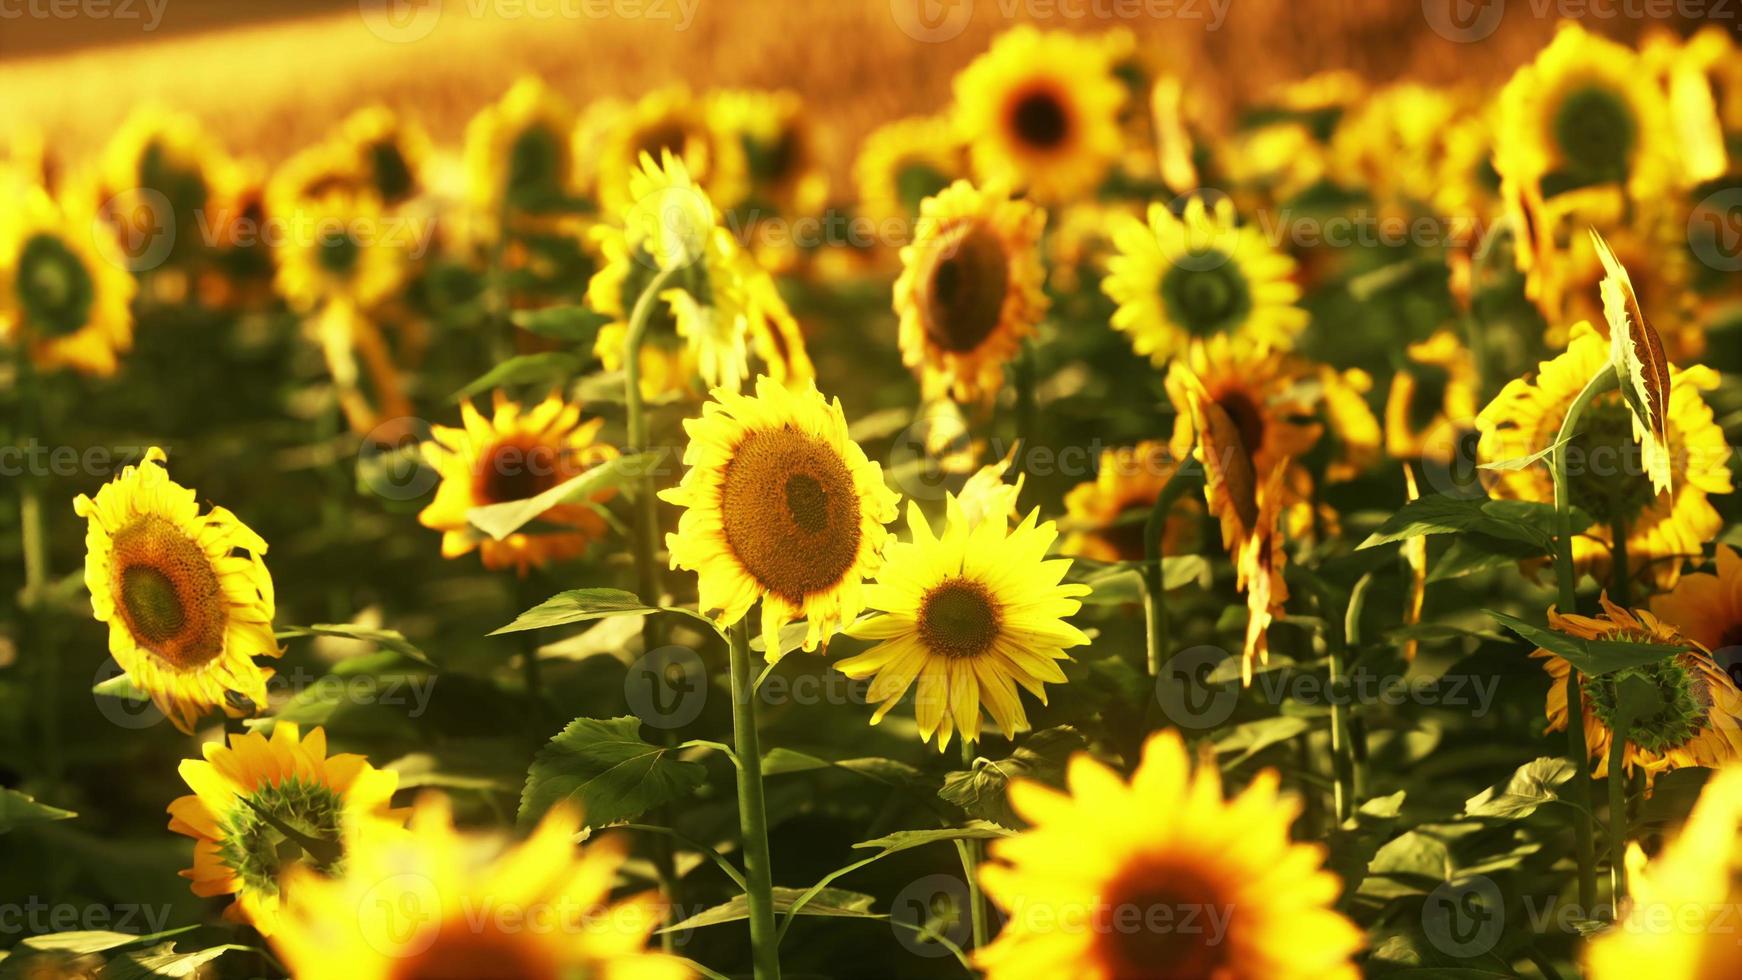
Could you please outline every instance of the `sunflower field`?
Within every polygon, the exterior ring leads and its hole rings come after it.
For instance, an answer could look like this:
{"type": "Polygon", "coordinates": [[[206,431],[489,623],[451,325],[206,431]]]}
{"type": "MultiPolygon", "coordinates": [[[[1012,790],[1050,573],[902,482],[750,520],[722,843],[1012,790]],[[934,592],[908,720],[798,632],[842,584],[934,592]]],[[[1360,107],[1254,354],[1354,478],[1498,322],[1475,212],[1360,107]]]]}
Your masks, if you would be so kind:
{"type": "Polygon", "coordinates": [[[670,64],[633,98],[594,98],[528,74],[443,136],[408,110],[370,104],[332,117],[325,137],[268,162],[183,105],[140,105],[90,153],[15,127],[0,157],[0,978],[943,978],[1132,980],[1742,977],[1742,511],[1734,495],[1742,394],[1742,48],[1731,25],[1653,25],[1623,39],[1569,19],[1490,84],[1440,86],[1326,69],[1224,107],[1134,29],[1006,22],[962,64],[943,103],[903,105],[829,164],[829,121],[805,88],[690,87],[670,64]]]}

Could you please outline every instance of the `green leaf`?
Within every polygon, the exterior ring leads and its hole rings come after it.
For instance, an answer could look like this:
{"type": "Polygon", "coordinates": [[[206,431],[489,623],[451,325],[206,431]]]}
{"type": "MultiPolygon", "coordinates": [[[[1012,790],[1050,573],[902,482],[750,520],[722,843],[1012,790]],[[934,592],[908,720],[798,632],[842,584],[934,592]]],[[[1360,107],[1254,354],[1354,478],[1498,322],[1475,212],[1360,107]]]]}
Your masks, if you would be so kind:
{"type": "Polygon", "coordinates": [[[27,795],[11,789],[0,788],[0,833],[5,833],[23,825],[71,819],[77,816],[75,812],[40,803],[27,795]]]}
{"type": "Polygon", "coordinates": [[[1547,459],[1557,450],[1572,440],[1570,438],[1558,441],[1543,449],[1526,456],[1480,464],[1479,468],[1501,472],[1512,472],[1521,471],[1536,463],[1547,459]]]}
{"type": "Polygon", "coordinates": [[[515,356],[497,364],[484,374],[455,393],[450,400],[459,402],[493,389],[514,385],[528,385],[542,383],[553,386],[564,382],[582,368],[584,361],[578,355],[557,351],[515,356]]]}
{"type": "Polygon", "coordinates": [[[1309,719],[1291,715],[1281,715],[1240,724],[1214,742],[1217,754],[1238,753],[1235,757],[1222,763],[1225,768],[1239,765],[1265,749],[1295,737],[1311,728],[1314,723],[1309,719]]]}
{"type": "MultiPolygon", "coordinates": [[[[869,911],[876,900],[871,896],[844,890],[825,888],[810,897],[797,914],[828,917],[883,918],[869,911]]],[[[739,894],[726,903],[705,910],[677,923],[662,928],[658,932],[665,933],[748,920],[749,912],[745,896],[739,894]]],[[[804,889],[777,886],[772,889],[773,909],[776,915],[787,915],[804,895],[804,889]]]]}
{"type": "Polygon", "coordinates": [[[1541,806],[1558,799],[1557,788],[1572,778],[1576,768],[1571,761],[1560,757],[1541,757],[1518,768],[1505,784],[1490,787],[1466,802],[1464,812],[1466,816],[1517,819],[1528,816],[1541,806]]]}
{"type": "Polygon", "coordinates": [[[605,490],[619,487],[638,477],[659,458],[653,452],[613,458],[531,498],[475,507],[468,510],[467,519],[472,526],[500,541],[558,505],[587,499],[605,490]]]}
{"type": "MultiPolygon", "coordinates": [[[[1103,564],[1079,560],[1074,565],[1087,569],[1072,581],[1090,586],[1093,591],[1081,599],[1085,605],[1116,606],[1143,602],[1143,562],[1125,562],[1103,564]]],[[[1171,591],[1189,585],[1207,586],[1210,580],[1210,565],[1202,555],[1165,556],[1162,560],[1164,591],[1171,591]]]]}
{"type": "Polygon", "coordinates": [[[1405,796],[1404,790],[1387,796],[1371,798],[1363,803],[1352,818],[1331,832],[1326,842],[1328,851],[1327,865],[1341,880],[1344,896],[1358,890],[1366,876],[1368,867],[1378,849],[1392,833],[1400,815],[1405,796]]]}
{"type": "Polygon", "coordinates": [[[1597,677],[1622,669],[1657,662],[1685,651],[1685,647],[1616,640],[1599,640],[1585,639],[1527,623],[1514,617],[1487,609],[1490,616],[1526,640],[1565,659],[1586,676],[1597,677]]]}
{"type": "Polygon", "coordinates": [[[20,946],[33,951],[52,951],[78,955],[103,952],[141,943],[160,940],[192,931],[198,927],[192,925],[147,935],[111,931],[93,930],[61,932],[28,937],[20,941],[20,946]]]}
{"type": "Polygon", "coordinates": [[[146,980],[150,978],[183,978],[204,975],[203,966],[229,951],[251,951],[251,947],[233,944],[229,944],[183,953],[176,953],[173,942],[166,942],[149,949],[128,953],[111,961],[102,972],[103,980],[146,980]]]}
{"type": "Polygon", "coordinates": [[[890,786],[902,786],[916,781],[922,776],[921,771],[909,764],[888,758],[876,757],[830,760],[783,747],[777,747],[764,754],[762,765],[763,776],[769,776],[830,769],[845,770],[890,786]]]}
{"type": "Polygon", "coordinates": [[[653,745],[639,737],[640,721],[631,715],[609,719],[576,719],[539,751],[529,771],[518,816],[522,824],[534,821],[559,802],[570,801],[580,804],[586,826],[597,827],[637,817],[647,810],[691,796],[706,781],[706,769],[701,764],[677,759],[673,748],[653,745]]]}
{"type": "Polygon", "coordinates": [[[491,636],[553,627],[594,620],[611,616],[665,612],[686,615],[712,625],[712,621],[691,610],[674,607],[650,607],[633,593],[624,590],[604,588],[586,588],[563,592],[524,612],[511,623],[492,632],[491,636]]]}
{"type": "Polygon", "coordinates": [[[589,345],[600,327],[611,319],[584,306],[572,305],[533,310],[516,311],[510,316],[514,325],[528,332],[574,345],[589,345]]]}
{"type": "Polygon", "coordinates": [[[850,873],[893,854],[933,843],[948,841],[957,843],[1014,836],[1014,832],[984,821],[975,821],[964,827],[901,831],[873,840],[854,844],[854,849],[876,849],[877,853],[852,862],[825,875],[794,899],[781,926],[781,936],[790,926],[792,917],[805,911],[812,900],[828,891],[833,882],[850,873]]]}
{"type": "Polygon", "coordinates": [[[431,667],[436,666],[424,652],[397,630],[376,628],[352,624],[314,624],[307,626],[293,626],[280,628],[274,635],[280,639],[317,636],[350,639],[374,644],[382,650],[390,651],[423,665],[431,667]]]}
{"type": "Polygon", "coordinates": [[[1034,732],[1007,758],[995,761],[982,758],[975,758],[970,771],[950,772],[938,794],[942,799],[961,808],[968,816],[1010,828],[1020,828],[1027,825],[1008,805],[1007,791],[1011,781],[1018,778],[1033,780],[1056,785],[1062,780],[1067,762],[1071,755],[1086,748],[1086,741],[1079,731],[1067,725],[1034,732]]]}
{"type": "Polygon", "coordinates": [[[1429,583],[1445,581],[1498,568],[1511,566],[1522,560],[1540,556],[1542,552],[1536,546],[1476,532],[1468,532],[1454,537],[1449,547],[1431,563],[1427,577],[1429,583]]]}
{"type": "Polygon", "coordinates": [[[149,694],[135,685],[127,674],[121,673],[94,685],[91,690],[93,694],[120,698],[137,702],[149,702],[151,699],[149,694]]]}
{"type": "MultiPolygon", "coordinates": [[[[1358,547],[1364,549],[1425,535],[1478,533],[1528,545],[1545,554],[1551,550],[1558,521],[1555,509],[1550,505],[1526,501],[1498,500],[1430,495],[1407,503],[1390,517],[1358,547]]],[[[1571,516],[1572,530],[1577,531],[1590,524],[1588,516],[1576,511],[1571,516]]]]}

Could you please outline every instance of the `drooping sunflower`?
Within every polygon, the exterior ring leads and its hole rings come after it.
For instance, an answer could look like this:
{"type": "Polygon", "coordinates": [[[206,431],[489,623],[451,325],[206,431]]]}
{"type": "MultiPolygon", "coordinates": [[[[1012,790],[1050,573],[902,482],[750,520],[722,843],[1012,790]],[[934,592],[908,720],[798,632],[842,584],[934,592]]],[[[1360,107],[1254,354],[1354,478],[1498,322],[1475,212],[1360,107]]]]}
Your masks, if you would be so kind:
{"type": "Polygon", "coordinates": [[[193,793],[171,802],[169,830],[195,839],[193,866],[180,874],[192,880],[192,891],[202,897],[236,895],[225,916],[250,924],[265,937],[275,934],[281,905],[280,876],[295,864],[323,876],[341,873],[363,822],[381,820],[403,823],[403,814],[390,810],[390,799],[399,782],[395,771],[374,769],[361,754],[328,755],[325,731],[316,726],[303,737],[297,724],[281,721],[275,724],[270,739],[258,733],[231,734],[227,746],[221,740],[204,743],[204,760],[184,759],[178,771],[193,793]]]}
{"type": "Polygon", "coordinates": [[[464,144],[469,200],[483,227],[492,234],[478,237],[491,238],[501,217],[513,218],[522,213],[534,215],[554,209],[576,192],[576,169],[570,139],[574,116],[567,105],[536,78],[528,77],[516,82],[500,101],[480,111],[467,125],[464,144]]]}
{"type": "Polygon", "coordinates": [[[986,894],[1011,915],[995,941],[974,954],[989,980],[1063,976],[1099,980],[1141,976],[1352,980],[1361,974],[1349,959],[1364,944],[1361,930],[1333,908],[1341,887],[1336,876],[1323,868],[1324,848],[1292,841],[1288,830],[1301,809],[1298,800],[1280,795],[1278,773],[1265,769],[1234,798],[1227,800],[1215,765],[1193,766],[1179,734],[1171,729],[1149,737],[1130,783],[1087,755],[1078,754],[1068,765],[1069,796],[1025,779],[1012,782],[1009,801],[1034,829],[988,845],[992,859],[979,872],[986,894]],[[1179,928],[1186,915],[1219,921],[1217,927],[1179,928]]]}
{"type": "Polygon", "coordinates": [[[39,188],[31,188],[13,201],[13,212],[0,220],[0,337],[27,348],[34,364],[43,369],[69,368],[99,376],[113,375],[118,367],[118,354],[131,349],[133,333],[131,304],[136,284],[125,268],[99,252],[95,242],[95,226],[90,213],[62,209],[39,188]]]}
{"type": "MultiPolygon", "coordinates": [[[[1700,393],[1718,386],[1717,374],[1702,366],[1671,368],[1666,411],[1666,435],[1672,490],[1656,494],[1634,435],[1631,411],[1617,392],[1599,396],[1587,409],[1568,449],[1570,503],[1592,516],[1594,522],[1572,541],[1576,569],[1609,582],[1614,527],[1625,527],[1629,567],[1634,577],[1655,583],[1660,590],[1674,586],[1684,559],[1701,554],[1703,546],[1723,525],[1707,494],[1731,492],[1728,445],[1700,393]]],[[[1610,367],[1610,344],[1587,323],[1575,326],[1566,352],[1541,364],[1534,380],[1513,379],[1477,417],[1478,461],[1484,464],[1522,458],[1549,447],[1557,440],[1566,411],[1596,371],[1610,367]]],[[[1483,469],[1479,473],[1492,496],[1549,503],[1554,498],[1551,476],[1543,465],[1502,471],[1483,469]]]]}
{"type": "Polygon", "coordinates": [[[1183,458],[1191,451],[1200,434],[1193,416],[1194,390],[1218,406],[1235,426],[1243,452],[1251,457],[1254,474],[1266,475],[1283,459],[1298,459],[1316,446],[1324,431],[1312,393],[1318,383],[1312,366],[1297,357],[1242,339],[1219,336],[1195,342],[1170,366],[1165,385],[1176,416],[1171,449],[1175,458],[1183,458]]]}
{"type": "Polygon", "coordinates": [[[328,878],[298,866],[286,876],[279,928],[271,937],[272,946],[296,977],[349,977],[358,980],[404,980],[415,977],[523,977],[541,980],[582,977],[604,980],[688,980],[695,975],[682,959],[646,949],[648,937],[663,919],[664,905],[652,891],[612,903],[610,893],[625,857],[625,846],[614,836],[588,842],[577,855],[573,840],[581,825],[572,810],[556,809],[520,844],[455,831],[448,801],[433,794],[418,799],[408,830],[377,824],[368,827],[341,875],[328,878]]]}
{"type": "Polygon", "coordinates": [[[909,501],[908,520],[912,541],[889,543],[877,582],[866,589],[866,606],[882,613],[849,626],[847,635],[881,641],[865,652],[837,663],[835,667],[854,679],[873,678],[867,698],[880,703],[871,720],[877,724],[916,682],[915,713],[921,737],[929,741],[935,733],[940,752],[957,732],[964,742],[979,742],[983,707],[1007,739],[1028,727],[1018,685],[1046,703],[1045,683],[1066,681],[1056,661],[1069,659],[1065,649],[1088,643],[1088,637],[1065,620],[1076,613],[1089,586],[1061,583],[1072,562],[1044,557],[1058,534],[1053,522],[1038,523],[1038,508],[1012,530],[1005,514],[987,514],[972,526],[957,497],[946,495],[948,513],[942,536],[935,535],[917,503],[909,501]]]}
{"type": "Polygon", "coordinates": [[[637,102],[611,113],[594,161],[601,205],[609,211],[622,212],[639,196],[631,185],[642,165],[643,154],[660,160],[667,152],[676,158],[719,208],[731,209],[743,201],[750,188],[749,162],[744,143],[705,100],[695,98],[685,86],[672,86],[648,93],[637,102]]]}
{"type": "Polygon", "coordinates": [[[1046,219],[1044,211],[995,187],[978,189],[966,181],[959,181],[924,202],[913,242],[901,248],[902,271],[894,286],[894,308],[900,319],[899,338],[905,364],[919,373],[927,399],[949,394],[958,401],[973,402],[990,397],[1002,384],[1005,366],[1048,309],[1038,245],[1046,219]]]}
{"type": "Polygon", "coordinates": [[[909,117],[881,125],[864,138],[852,169],[858,196],[858,213],[875,223],[878,240],[905,243],[920,212],[921,204],[967,174],[963,142],[948,120],[936,117],[909,117]]]}
{"type": "Polygon", "coordinates": [[[1419,459],[1448,464],[1457,452],[1460,433],[1467,432],[1477,412],[1478,380],[1473,357],[1454,332],[1445,329],[1420,342],[1411,344],[1405,349],[1405,362],[1393,376],[1385,404],[1385,452],[1398,459],[1419,459]]]}
{"type": "MultiPolygon", "coordinates": [[[[1643,770],[1648,785],[1661,772],[1690,766],[1717,767],[1742,760],[1742,693],[1706,649],[1687,640],[1671,626],[1645,610],[1629,611],[1611,602],[1605,593],[1601,598],[1602,616],[1591,617],[1548,611],[1549,628],[1581,638],[1681,646],[1685,651],[1663,660],[1589,679],[1582,689],[1587,750],[1595,761],[1594,776],[1607,777],[1612,724],[1617,708],[1617,685],[1627,678],[1644,679],[1658,692],[1660,709],[1650,717],[1630,719],[1623,760],[1626,771],[1643,770]]],[[[1564,731],[1568,723],[1567,686],[1570,664],[1560,656],[1540,648],[1531,655],[1542,660],[1552,680],[1546,706],[1549,731],[1564,731]]]]}
{"type": "Polygon", "coordinates": [[[1539,184],[1545,196],[1600,183],[1623,183],[1636,201],[1667,192],[1682,173],[1664,93],[1634,50],[1586,31],[1575,22],[1567,21],[1531,64],[1518,69],[1500,93],[1496,157],[1502,168],[1517,168],[1516,177],[1539,184]]]}
{"type": "Polygon", "coordinates": [[[1238,224],[1232,201],[1220,197],[1211,209],[1202,197],[1194,196],[1186,203],[1183,215],[1176,217],[1165,204],[1151,204],[1147,225],[1129,217],[1116,225],[1112,240],[1118,252],[1107,260],[1109,273],[1101,289],[1119,305],[1111,325],[1127,334],[1135,351],[1161,367],[1186,347],[1189,341],[1231,334],[1286,350],[1310,321],[1307,311],[1296,305],[1302,292],[1294,280],[1295,260],[1271,246],[1257,227],[1238,224]]]}
{"type": "Polygon", "coordinates": [[[954,83],[956,126],[969,145],[974,174],[980,182],[1002,181],[1049,204],[1087,195],[1099,186],[1121,153],[1120,114],[1126,91],[1114,74],[1109,49],[1093,38],[1021,25],[998,36],[990,48],[958,74],[954,83]]]}
{"type": "Polygon", "coordinates": [[[1742,944],[1736,943],[1733,916],[1742,895],[1738,874],[1738,842],[1742,840],[1742,768],[1728,767],[1711,774],[1681,831],[1649,861],[1637,843],[1629,846],[1626,860],[1629,891],[1623,920],[1592,939],[1585,951],[1585,963],[1592,980],[1625,980],[1645,976],[1667,980],[1722,980],[1742,974],[1742,944]]]}
{"type": "MultiPolygon", "coordinates": [[[[1120,447],[1102,451],[1095,479],[1078,484],[1065,495],[1067,534],[1060,547],[1061,553],[1104,562],[1144,561],[1146,553],[1145,532],[1149,515],[1160,493],[1177,470],[1179,461],[1165,442],[1145,440],[1132,447],[1120,447]]],[[[1170,512],[1163,530],[1163,554],[1172,555],[1187,553],[1195,542],[1195,531],[1201,509],[1194,501],[1182,501],[1170,512]]]]}
{"type": "Polygon", "coordinates": [[[762,376],[749,396],[717,389],[700,418],[686,420],[685,474],[679,486],[660,493],[661,499],[684,508],[676,533],[666,535],[672,566],[698,573],[699,607],[727,626],[744,618],[758,599],[762,600],[761,631],[770,660],[781,656],[780,629],[801,616],[809,621],[803,649],[812,650],[843,623],[851,621],[864,606],[863,580],[878,569],[889,522],[896,517],[898,497],[884,485],[882,471],[849,436],[840,401],[827,402],[810,381],[789,388],[762,376]]]}
{"type": "Polygon", "coordinates": [[[588,500],[556,504],[536,519],[550,530],[517,530],[499,541],[472,527],[467,516],[473,508],[533,498],[619,455],[614,447],[594,441],[605,420],[597,418],[582,422],[580,405],[566,403],[556,393],[527,410],[497,392],[489,419],[467,402],[461,403],[462,427],[431,426],[431,439],[423,445],[425,458],[442,478],[433,501],[418,515],[421,525],[443,532],[442,555],[454,559],[478,549],[486,569],[514,567],[522,576],[532,567],[577,557],[606,532],[607,524],[596,508],[611,499],[611,490],[599,491],[588,500]]]}
{"type": "Polygon", "coordinates": [[[1734,680],[1742,682],[1742,557],[1731,546],[1719,544],[1715,549],[1715,571],[1685,574],[1670,592],[1653,596],[1648,604],[1651,611],[1683,636],[1712,652],[1714,660],[1734,680]]]}
{"type": "Polygon", "coordinates": [[[274,638],[275,591],[263,559],[268,544],[222,506],[201,515],[193,490],[174,483],[167,474],[165,453],[154,446],[139,465],[127,467],[92,498],[81,494],[74,502],[75,513],[87,520],[85,580],[95,618],[109,625],[109,651],[128,676],[181,731],[190,733],[198,717],[219,707],[232,717],[248,716],[266,703],[266,682],[272,671],[255,664],[254,655],[277,657],[282,653],[274,638]]]}

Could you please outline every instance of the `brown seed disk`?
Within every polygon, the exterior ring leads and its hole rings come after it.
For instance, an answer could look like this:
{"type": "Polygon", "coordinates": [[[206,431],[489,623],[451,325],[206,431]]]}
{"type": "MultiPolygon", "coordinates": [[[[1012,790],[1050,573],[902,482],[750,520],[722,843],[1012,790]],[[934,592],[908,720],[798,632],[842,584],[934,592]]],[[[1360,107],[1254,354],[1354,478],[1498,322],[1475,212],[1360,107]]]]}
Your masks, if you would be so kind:
{"type": "Polygon", "coordinates": [[[953,353],[967,353],[979,347],[1000,323],[1009,282],[1009,258],[996,231],[983,223],[971,222],[946,231],[933,248],[923,272],[920,310],[926,335],[933,345],[953,353]]]}
{"type": "Polygon", "coordinates": [[[850,472],[839,453],[822,441],[788,426],[751,433],[740,442],[725,470],[722,486],[722,522],[727,542],[738,559],[764,589],[794,602],[838,586],[857,559],[861,535],[859,502],[850,472]]]}
{"type": "Polygon", "coordinates": [[[928,591],[922,599],[918,627],[922,641],[930,652],[952,658],[970,658],[979,656],[990,650],[998,637],[1002,621],[1001,606],[984,584],[970,579],[958,577],[946,580],[928,591]]]}
{"type": "Polygon", "coordinates": [[[116,607],[136,643],[177,669],[188,670],[211,661],[223,652],[226,615],[220,580],[208,554],[182,530],[162,516],[142,515],[115,533],[112,544],[113,591],[117,599],[116,607]]]}

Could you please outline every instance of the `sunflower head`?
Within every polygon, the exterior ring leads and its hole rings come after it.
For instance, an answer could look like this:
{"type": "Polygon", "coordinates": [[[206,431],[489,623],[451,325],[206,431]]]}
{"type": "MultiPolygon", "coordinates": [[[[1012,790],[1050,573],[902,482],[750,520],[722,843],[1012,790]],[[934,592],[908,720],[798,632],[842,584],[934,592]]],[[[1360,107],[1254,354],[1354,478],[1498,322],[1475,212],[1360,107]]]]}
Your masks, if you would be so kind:
{"type": "Polygon", "coordinates": [[[947,120],[934,117],[912,117],[889,122],[872,131],[863,141],[852,169],[859,196],[859,213],[878,224],[880,235],[885,229],[910,227],[919,216],[923,200],[936,196],[957,179],[965,178],[967,171],[962,140],[947,120]]]}
{"type": "Polygon", "coordinates": [[[253,655],[280,656],[271,625],[275,607],[273,584],[262,560],[268,545],[223,507],[201,515],[193,491],[169,480],[164,452],[153,447],[140,465],[128,467],[93,498],[81,495],[74,502],[75,511],[88,522],[85,580],[95,617],[109,626],[109,650],[128,676],[183,732],[191,732],[195,720],[216,707],[237,718],[265,705],[267,672],[254,663],[253,655]]]}
{"type": "Polygon", "coordinates": [[[0,220],[0,338],[14,338],[29,349],[33,362],[45,370],[65,367],[100,376],[112,375],[118,368],[118,354],[131,348],[133,327],[130,304],[136,288],[131,275],[98,251],[93,240],[91,215],[74,210],[64,210],[39,189],[29,189],[7,220],[0,220]]]}
{"type": "Polygon", "coordinates": [[[719,106],[697,98],[684,86],[674,86],[650,92],[634,104],[604,111],[609,118],[594,120],[591,128],[598,130],[598,148],[595,155],[578,149],[578,155],[593,155],[602,206],[619,212],[638,196],[630,185],[644,155],[662,160],[667,154],[682,161],[687,171],[719,207],[732,209],[743,201],[750,186],[746,148],[738,133],[726,125],[732,117],[720,113],[719,106]]]}
{"type": "Polygon", "coordinates": [[[1459,439],[1476,415],[1478,392],[1474,360],[1455,333],[1442,330],[1426,340],[1408,345],[1402,367],[1393,375],[1384,410],[1386,451],[1395,458],[1421,458],[1443,464],[1451,463],[1458,451],[1459,439]]]}
{"type": "MultiPolygon", "coordinates": [[[[1066,523],[1071,530],[1060,547],[1063,553],[1106,562],[1143,561],[1148,551],[1145,537],[1149,515],[1157,499],[1178,468],[1178,462],[1165,442],[1149,439],[1134,446],[1106,450],[1101,455],[1095,479],[1072,488],[1065,497],[1066,523]]],[[[1184,501],[1169,513],[1162,536],[1162,554],[1175,555],[1190,552],[1196,541],[1196,528],[1202,508],[1194,501],[1184,501]]]]}
{"type": "Polygon", "coordinates": [[[862,580],[877,569],[888,522],[895,517],[897,496],[884,485],[882,472],[849,437],[840,402],[827,402],[809,381],[790,389],[762,376],[749,396],[718,389],[700,417],[684,423],[690,440],[683,459],[688,468],[679,486],[661,493],[662,499],[685,508],[676,533],[666,536],[673,566],[698,572],[699,605],[726,626],[743,618],[758,599],[762,600],[762,631],[771,660],[780,656],[779,631],[786,623],[802,616],[810,622],[803,648],[810,650],[863,607],[862,580]]]}
{"type": "Polygon", "coordinates": [[[569,138],[574,116],[566,104],[537,79],[529,77],[518,81],[499,102],[481,111],[467,124],[464,152],[471,204],[486,223],[523,213],[535,215],[557,207],[575,192],[575,165],[569,138]]]}
{"type": "Polygon", "coordinates": [[[900,342],[905,363],[920,372],[929,398],[948,392],[963,402],[988,397],[1002,385],[1004,367],[1047,310],[1038,244],[1046,213],[995,188],[979,190],[965,181],[959,181],[923,203],[914,241],[900,250],[903,268],[895,286],[894,307],[900,319],[900,342]]]}
{"type": "Polygon", "coordinates": [[[1732,679],[1742,685],[1742,556],[1731,546],[1720,544],[1715,547],[1715,570],[1684,575],[1670,592],[1653,596],[1649,603],[1651,611],[1689,640],[1711,651],[1715,660],[1732,679]]]}
{"type": "Polygon", "coordinates": [[[386,215],[381,200],[368,190],[357,194],[335,188],[315,198],[303,198],[278,215],[290,230],[278,248],[277,288],[292,307],[309,313],[331,302],[344,303],[355,309],[366,310],[388,300],[398,293],[408,277],[415,232],[406,219],[386,215]]]}
{"type": "Polygon", "coordinates": [[[114,213],[127,218],[171,223],[175,231],[167,260],[189,258],[204,239],[196,222],[205,209],[215,182],[213,172],[223,158],[222,150],[194,117],[184,113],[148,106],[135,111],[114,135],[105,150],[101,164],[102,191],[114,213]]]}
{"type": "Polygon", "coordinates": [[[432,149],[427,134],[414,123],[401,119],[385,106],[370,106],[354,112],[341,123],[337,138],[339,144],[359,159],[359,168],[371,190],[389,207],[396,206],[418,195],[426,183],[426,174],[432,149]]]}
{"type": "Polygon", "coordinates": [[[802,97],[792,90],[766,91],[738,90],[714,93],[709,100],[708,112],[720,130],[742,145],[750,191],[745,204],[769,207],[786,216],[812,215],[822,209],[828,193],[828,177],[821,165],[811,118],[806,113],[802,97]]]}

